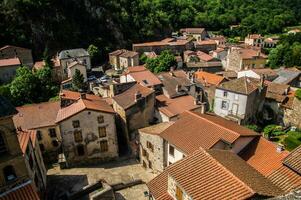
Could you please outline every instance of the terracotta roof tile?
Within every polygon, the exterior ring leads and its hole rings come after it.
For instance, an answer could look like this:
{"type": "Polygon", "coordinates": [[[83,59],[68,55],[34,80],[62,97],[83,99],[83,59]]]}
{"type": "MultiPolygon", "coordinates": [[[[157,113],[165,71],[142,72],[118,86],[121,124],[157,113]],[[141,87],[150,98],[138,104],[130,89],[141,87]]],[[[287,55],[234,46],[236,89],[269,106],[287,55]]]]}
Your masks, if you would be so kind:
{"type": "Polygon", "coordinates": [[[167,97],[164,95],[159,95],[155,97],[158,103],[158,110],[164,114],[169,117],[173,117],[178,115],[186,111],[193,110],[200,107],[199,105],[195,105],[194,101],[195,101],[194,97],[190,96],[191,95],[182,96],[171,99],[167,97]]]}
{"type": "Polygon", "coordinates": [[[196,51],[197,55],[201,61],[208,62],[214,60],[214,59],[215,58],[210,55],[201,51],[197,51],[197,53],[196,51]]]}
{"type": "MultiPolygon", "coordinates": [[[[75,100],[79,100],[81,95],[81,93],[73,91],[67,90],[62,90],[60,94],[60,98],[65,99],[75,100]]],[[[86,94],[86,99],[91,100],[101,100],[102,98],[98,96],[91,94],[86,94]]]]}
{"type": "Polygon", "coordinates": [[[141,66],[137,66],[129,67],[125,69],[126,73],[130,73],[143,71],[148,70],[143,66],[145,65],[139,65],[141,66]]]}
{"type": "Polygon", "coordinates": [[[203,71],[198,71],[200,72],[195,72],[194,74],[197,80],[203,84],[203,85],[208,86],[213,85],[217,86],[223,82],[224,80],[225,82],[225,78],[221,76],[214,74],[203,71]]]}
{"type": "Polygon", "coordinates": [[[268,56],[260,52],[260,50],[256,50],[249,48],[242,48],[244,49],[239,49],[240,54],[242,59],[252,59],[256,57],[259,57],[264,59],[268,58],[266,57],[268,56]]]}
{"type": "Polygon", "coordinates": [[[126,49],[119,49],[114,51],[108,54],[111,56],[118,56],[127,51],[126,49]]]}
{"type": "Polygon", "coordinates": [[[98,100],[84,99],[79,99],[78,101],[66,107],[60,109],[57,115],[56,122],[59,122],[64,120],[84,110],[92,110],[97,111],[110,113],[114,113],[114,111],[112,107],[104,100],[102,99],[98,100]]]}
{"type": "Polygon", "coordinates": [[[266,196],[274,196],[279,195],[283,192],[279,188],[275,186],[268,180],[251,167],[249,166],[235,154],[228,151],[212,150],[206,151],[202,149],[199,149],[192,154],[166,168],[163,173],[162,173],[147,184],[150,191],[155,198],[156,199],[160,199],[166,195],[168,187],[167,180],[169,176],[174,179],[185,192],[193,199],[210,199],[214,200],[235,199],[247,199],[251,197],[259,195],[266,196]]]}
{"type": "Polygon", "coordinates": [[[293,171],[287,167],[286,166],[282,166],[275,171],[271,173],[268,177],[271,181],[272,182],[283,190],[287,192],[289,192],[296,189],[301,189],[301,176],[293,171]]]}
{"type": "Polygon", "coordinates": [[[23,129],[34,129],[42,127],[52,126],[55,125],[55,122],[57,114],[60,108],[60,104],[59,100],[54,102],[47,102],[36,104],[26,105],[15,108],[19,111],[18,112],[17,114],[13,116],[13,119],[15,126],[20,127],[23,129]]]}
{"type": "Polygon", "coordinates": [[[205,28],[184,28],[179,30],[181,31],[179,32],[183,32],[181,33],[185,32],[189,34],[195,33],[196,34],[200,34],[204,32],[205,30],[205,28]]]}
{"type": "Polygon", "coordinates": [[[140,133],[143,133],[155,135],[159,135],[166,129],[174,123],[175,122],[171,121],[169,122],[164,122],[157,124],[147,127],[140,129],[139,130],[140,133]]]}
{"type": "Polygon", "coordinates": [[[4,193],[0,194],[0,200],[40,200],[40,199],[35,188],[31,182],[32,181],[29,181],[12,189],[4,193]]]}
{"type": "Polygon", "coordinates": [[[247,77],[242,77],[237,79],[236,79],[225,82],[219,85],[218,88],[224,89],[230,91],[243,94],[250,94],[256,90],[259,89],[260,85],[260,80],[258,79],[247,77]]]}
{"type": "Polygon", "coordinates": [[[4,67],[11,66],[21,65],[21,63],[19,59],[20,58],[9,58],[7,59],[0,59],[0,67],[4,67]]]}
{"type": "Polygon", "coordinates": [[[296,172],[301,175],[301,146],[300,146],[295,149],[284,159],[283,164],[285,165],[296,172]]]}
{"type": "Polygon", "coordinates": [[[243,159],[249,164],[262,174],[265,176],[267,176],[282,166],[282,162],[284,158],[288,155],[288,151],[277,152],[277,145],[273,143],[262,137],[258,137],[249,144],[240,154],[243,159]]]}
{"type": "Polygon", "coordinates": [[[123,53],[120,55],[120,57],[131,58],[138,55],[138,53],[133,51],[127,51],[123,53]]]}
{"type": "Polygon", "coordinates": [[[170,143],[174,145],[181,150],[187,154],[191,153],[195,151],[201,147],[207,149],[209,149],[220,140],[224,140],[231,144],[235,141],[242,136],[258,136],[258,134],[254,132],[231,121],[222,118],[217,116],[206,114],[197,114],[191,111],[187,111],[180,115],[180,119],[179,119],[172,125],[164,131],[162,132],[161,136],[170,143]]]}
{"type": "Polygon", "coordinates": [[[27,147],[29,142],[31,141],[34,148],[34,146],[36,138],[36,131],[32,130],[17,130],[17,135],[19,143],[21,149],[23,154],[25,154],[27,147]]]}
{"type": "Polygon", "coordinates": [[[129,73],[133,78],[138,83],[146,87],[151,87],[153,86],[162,84],[160,80],[150,71],[146,69],[142,71],[133,72],[129,73]]]}
{"type": "Polygon", "coordinates": [[[144,98],[154,93],[154,90],[150,89],[139,84],[135,84],[127,90],[120,94],[113,97],[113,100],[119,105],[123,108],[126,109],[134,105],[135,105],[135,95],[137,92],[141,92],[140,93],[144,98]]]}

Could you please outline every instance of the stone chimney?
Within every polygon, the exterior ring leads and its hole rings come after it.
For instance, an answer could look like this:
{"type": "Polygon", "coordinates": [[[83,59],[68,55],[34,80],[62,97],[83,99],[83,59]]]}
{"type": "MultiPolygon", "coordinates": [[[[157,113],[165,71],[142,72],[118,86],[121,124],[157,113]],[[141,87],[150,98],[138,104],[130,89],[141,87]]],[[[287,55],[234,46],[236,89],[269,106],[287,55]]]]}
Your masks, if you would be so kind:
{"type": "Polygon", "coordinates": [[[142,95],[138,90],[135,94],[135,102],[137,102],[142,96],[142,95]]]}
{"type": "Polygon", "coordinates": [[[279,154],[280,153],[283,151],[284,151],[284,149],[283,145],[279,144],[278,144],[276,148],[276,150],[279,154]]]}
{"type": "Polygon", "coordinates": [[[80,99],[86,99],[86,93],[80,93],[80,99]]]}

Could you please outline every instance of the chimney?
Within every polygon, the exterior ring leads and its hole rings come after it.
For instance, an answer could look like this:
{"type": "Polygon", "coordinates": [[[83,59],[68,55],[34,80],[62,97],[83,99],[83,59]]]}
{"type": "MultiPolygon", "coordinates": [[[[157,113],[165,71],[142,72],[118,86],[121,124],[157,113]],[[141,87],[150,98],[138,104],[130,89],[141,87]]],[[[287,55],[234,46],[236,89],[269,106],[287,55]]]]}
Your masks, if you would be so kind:
{"type": "Polygon", "coordinates": [[[201,114],[205,114],[206,112],[206,102],[202,102],[201,104],[200,102],[201,108],[201,114]]]}
{"type": "Polygon", "coordinates": [[[279,144],[278,144],[276,148],[276,151],[279,153],[281,153],[284,149],[283,145],[279,144]]]}
{"type": "Polygon", "coordinates": [[[142,95],[138,90],[135,94],[135,102],[137,102],[142,96],[142,95]]]}
{"type": "Polygon", "coordinates": [[[264,87],[265,77],[266,76],[262,75],[261,74],[260,83],[261,88],[263,88],[264,87]]]}
{"type": "Polygon", "coordinates": [[[170,72],[168,73],[172,76],[174,76],[174,67],[170,67],[170,72]]]}
{"type": "Polygon", "coordinates": [[[86,99],[86,93],[80,93],[80,99],[86,99]]]}
{"type": "Polygon", "coordinates": [[[176,92],[180,92],[181,87],[182,86],[177,84],[176,87],[176,92]]]}

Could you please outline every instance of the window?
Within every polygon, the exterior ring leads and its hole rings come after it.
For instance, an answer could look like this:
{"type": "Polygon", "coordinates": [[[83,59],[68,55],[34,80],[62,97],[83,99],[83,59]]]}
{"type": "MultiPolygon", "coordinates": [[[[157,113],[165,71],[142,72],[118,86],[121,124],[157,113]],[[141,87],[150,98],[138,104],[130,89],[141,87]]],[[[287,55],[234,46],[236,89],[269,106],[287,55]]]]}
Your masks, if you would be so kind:
{"type": "Polygon", "coordinates": [[[149,161],[149,168],[152,169],[152,162],[149,161]]]}
{"type": "Polygon", "coordinates": [[[75,142],[78,142],[76,143],[81,142],[83,141],[82,135],[82,132],[79,130],[75,130],[74,133],[74,138],[75,142]]]}
{"type": "Polygon", "coordinates": [[[7,151],[5,143],[3,136],[4,133],[0,131],[0,154],[2,154],[6,152],[7,151]]]}
{"type": "Polygon", "coordinates": [[[100,127],[98,128],[99,132],[99,137],[102,138],[102,137],[106,137],[106,127],[100,127]]]}
{"type": "Polygon", "coordinates": [[[33,169],[33,159],[31,155],[27,155],[29,156],[29,164],[31,169],[33,169]]]}
{"type": "Polygon", "coordinates": [[[104,116],[100,115],[99,117],[98,115],[97,121],[98,119],[98,123],[104,123],[104,116]]]}
{"type": "Polygon", "coordinates": [[[224,91],[223,94],[224,97],[227,97],[228,96],[228,92],[226,91],[224,91]]]}
{"type": "Polygon", "coordinates": [[[49,131],[50,138],[51,137],[54,138],[52,137],[57,137],[55,128],[51,128],[47,131],[49,131]]]}
{"type": "Polygon", "coordinates": [[[42,139],[41,131],[39,129],[37,132],[37,137],[38,141],[41,141],[42,139]]]}
{"type": "Polygon", "coordinates": [[[153,152],[154,151],[153,146],[153,144],[151,142],[147,141],[147,148],[148,148],[153,152]]]}
{"type": "Polygon", "coordinates": [[[75,120],[73,121],[72,122],[73,128],[79,128],[80,127],[80,123],[79,120],[75,120]]]}
{"type": "Polygon", "coordinates": [[[17,177],[15,173],[15,171],[13,167],[14,166],[8,165],[10,166],[6,166],[3,170],[3,172],[6,182],[9,182],[15,180],[17,177]]]}
{"type": "Polygon", "coordinates": [[[147,155],[147,153],[145,149],[142,149],[142,155],[145,156],[147,155]]]}
{"type": "Polygon", "coordinates": [[[100,141],[100,150],[101,152],[105,152],[108,151],[108,144],[106,140],[102,140],[104,141],[100,141]]]}
{"type": "Polygon", "coordinates": [[[77,152],[78,156],[83,156],[85,153],[84,146],[82,145],[78,145],[77,148],[77,152]]]}
{"type": "Polygon", "coordinates": [[[227,108],[228,110],[228,105],[227,101],[222,101],[221,108],[226,110],[227,108]]]}
{"type": "Polygon", "coordinates": [[[52,144],[54,147],[58,147],[59,145],[59,144],[57,140],[53,140],[52,143],[52,144]]]}
{"type": "Polygon", "coordinates": [[[183,198],[183,193],[181,189],[177,186],[176,187],[176,199],[178,200],[182,200],[183,198]]]}
{"type": "Polygon", "coordinates": [[[174,147],[170,145],[169,146],[169,155],[174,156],[174,147]]]}
{"type": "Polygon", "coordinates": [[[39,145],[41,152],[44,152],[45,150],[45,148],[43,144],[39,144],[39,145]]]}

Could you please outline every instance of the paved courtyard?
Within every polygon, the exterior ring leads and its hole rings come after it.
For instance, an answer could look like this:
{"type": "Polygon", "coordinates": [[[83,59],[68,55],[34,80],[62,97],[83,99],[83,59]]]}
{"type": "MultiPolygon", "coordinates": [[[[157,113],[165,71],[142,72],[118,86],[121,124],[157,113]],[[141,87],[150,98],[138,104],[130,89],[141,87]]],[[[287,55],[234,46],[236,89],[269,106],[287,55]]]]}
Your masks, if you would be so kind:
{"type": "MultiPolygon", "coordinates": [[[[128,182],[132,180],[142,179],[142,181],[147,182],[156,176],[155,174],[148,172],[135,160],[131,159],[132,160],[115,161],[110,163],[85,167],[82,167],[60,170],[58,166],[48,170],[47,174],[48,176],[48,196],[49,196],[48,200],[57,199],[59,196],[67,191],[70,193],[77,191],[86,185],[94,183],[103,178],[107,183],[112,184],[123,182],[128,182]]],[[[135,186],[117,192],[116,196],[117,200],[145,200],[148,198],[145,197],[143,192],[147,190],[145,183],[140,185],[135,186]]]]}

